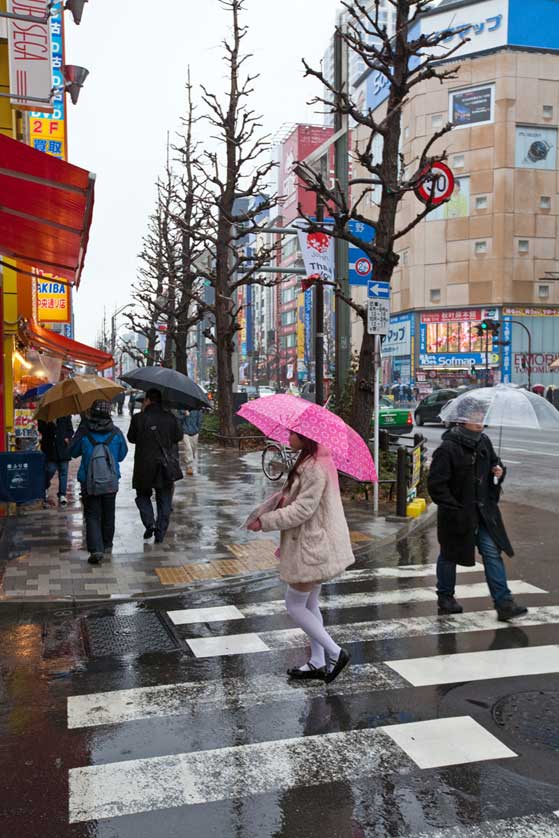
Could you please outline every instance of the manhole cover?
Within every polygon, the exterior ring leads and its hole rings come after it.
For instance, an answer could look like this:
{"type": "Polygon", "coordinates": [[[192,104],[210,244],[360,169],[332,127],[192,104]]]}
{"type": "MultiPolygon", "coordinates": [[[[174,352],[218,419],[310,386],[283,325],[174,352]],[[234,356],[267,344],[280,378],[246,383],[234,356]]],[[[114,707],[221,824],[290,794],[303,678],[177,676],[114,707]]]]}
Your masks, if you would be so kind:
{"type": "Polygon", "coordinates": [[[537,747],[542,747],[559,752],[559,692],[547,691],[527,691],[503,697],[493,706],[492,713],[495,723],[511,734],[537,747]]]}
{"type": "Polygon", "coordinates": [[[164,616],[154,611],[148,611],[129,615],[114,615],[85,618],[82,623],[85,646],[90,657],[98,657],[115,655],[138,654],[153,652],[170,652],[180,647],[171,627],[166,622],[164,616]]]}

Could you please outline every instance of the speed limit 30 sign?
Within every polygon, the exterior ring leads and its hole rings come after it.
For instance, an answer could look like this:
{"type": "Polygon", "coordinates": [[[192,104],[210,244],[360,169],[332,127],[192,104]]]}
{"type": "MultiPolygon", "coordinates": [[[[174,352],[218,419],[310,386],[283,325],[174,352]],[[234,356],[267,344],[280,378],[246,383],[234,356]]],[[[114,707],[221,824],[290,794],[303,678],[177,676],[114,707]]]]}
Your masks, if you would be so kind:
{"type": "Polygon", "coordinates": [[[450,198],[454,190],[455,184],[454,174],[446,164],[439,162],[425,168],[420,175],[421,180],[420,184],[415,191],[416,196],[422,203],[436,206],[444,202],[450,198]]]}

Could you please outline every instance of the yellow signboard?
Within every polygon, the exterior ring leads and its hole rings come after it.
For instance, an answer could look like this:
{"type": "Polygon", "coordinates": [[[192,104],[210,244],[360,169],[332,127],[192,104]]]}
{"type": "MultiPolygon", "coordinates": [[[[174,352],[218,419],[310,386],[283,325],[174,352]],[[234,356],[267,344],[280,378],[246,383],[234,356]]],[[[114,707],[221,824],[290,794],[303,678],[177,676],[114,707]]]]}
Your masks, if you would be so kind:
{"type": "Polygon", "coordinates": [[[47,322],[68,323],[71,318],[70,314],[71,310],[70,305],[70,289],[68,285],[60,281],[55,277],[45,274],[36,280],[37,286],[37,309],[39,321],[43,323],[47,322]]]}
{"type": "Polygon", "coordinates": [[[37,150],[60,159],[65,159],[65,131],[64,120],[58,120],[51,118],[43,117],[29,116],[29,123],[30,145],[37,150]]]}
{"type": "Polygon", "coordinates": [[[297,300],[297,355],[298,361],[304,362],[305,356],[305,293],[299,293],[297,300]]]}

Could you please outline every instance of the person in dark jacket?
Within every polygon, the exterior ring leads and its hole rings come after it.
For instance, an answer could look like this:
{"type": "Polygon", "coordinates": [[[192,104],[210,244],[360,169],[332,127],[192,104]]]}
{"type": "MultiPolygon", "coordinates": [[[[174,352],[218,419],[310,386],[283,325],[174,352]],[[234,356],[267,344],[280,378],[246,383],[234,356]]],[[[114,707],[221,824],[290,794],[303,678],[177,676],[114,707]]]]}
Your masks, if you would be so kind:
{"type": "Polygon", "coordinates": [[[96,400],[92,406],[88,414],[84,416],[70,447],[70,454],[72,458],[82,457],[77,477],[82,489],[87,548],[90,554],[88,560],[89,564],[99,564],[104,557],[111,554],[115,529],[116,493],[91,495],[87,491],[87,483],[88,469],[95,444],[105,442],[113,457],[118,479],[121,477],[119,463],[126,458],[128,448],[122,432],[114,424],[111,417],[111,405],[110,401],[96,400]]]}
{"type": "Polygon", "coordinates": [[[474,566],[476,546],[482,557],[486,579],[499,619],[503,622],[526,613],[528,609],[515,603],[508,587],[506,572],[501,553],[512,556],[513,552],[498,506],[505,470],[488,436],[483,433],[483,413],[479,413],[479,403],[473,399],[469,409],[465,399],[463,414],[470,419],[454,426],[443,434],[441,446],[434,453],[428,480],[429,494],[438,507],[438,538],[441,549],[437,564],[437,588],[439,613],[446,614],[460,613],[464,610],[454,597],[457,565],[474,566]]]}
{"type": "Polygon", "coordinates": [[[183,431],[178,419],[172,413],[163,409],[161,392],[155,388],[147,391],[143,404],[142,412],[133,416],[127,436],[129,441],[135,445],[133,487],[136,491],[136,503],[145,528],[144,539],[149,539],[155,534],[155,543],[163,543],[170,521],[174,484],[167,473],[169,464],[176,463],[178,471],[174,479],[180,479],[178,466],[177,445],[183,438],[183,431]],[[151,497],[155,489],[157,517],[155,517],[151,497]]]}
{"type": "Polygon", "coordinates": [[[67,502],[67,491],[68,473],[70,456],[68,446],[74,434],[71,416],[58,417],[55,422],[38,421],[38,428],[41,438],[40,447],[45,456],[45,502],[47,502],[49,487],[54,476],[58,471],[58,498],[60,506],[65,506],[67,502]]]}

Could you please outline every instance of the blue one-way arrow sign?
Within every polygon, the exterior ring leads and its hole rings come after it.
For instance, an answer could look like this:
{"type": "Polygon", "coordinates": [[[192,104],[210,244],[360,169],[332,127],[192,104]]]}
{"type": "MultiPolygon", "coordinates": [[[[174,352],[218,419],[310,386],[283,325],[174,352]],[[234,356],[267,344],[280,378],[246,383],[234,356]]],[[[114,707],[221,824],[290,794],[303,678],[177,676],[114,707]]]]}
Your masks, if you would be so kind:
{"type": "Polygon", "coordinates": [[[390,283],[386,282],[379,282],[372,280],[368,280],[368,299],[390,299],[390,283]]]}

